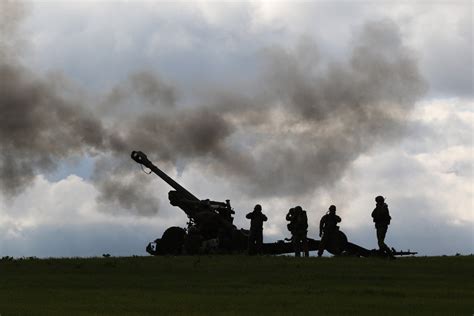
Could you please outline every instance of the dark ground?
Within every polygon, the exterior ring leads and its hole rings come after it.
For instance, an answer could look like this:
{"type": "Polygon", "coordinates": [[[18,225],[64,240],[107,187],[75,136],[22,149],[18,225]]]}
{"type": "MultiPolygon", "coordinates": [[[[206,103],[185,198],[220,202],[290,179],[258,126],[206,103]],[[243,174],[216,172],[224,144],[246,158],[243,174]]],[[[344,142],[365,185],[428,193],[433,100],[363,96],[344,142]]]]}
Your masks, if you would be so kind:
{"type": "Polygon", "coordinates": [[[0,316],[17,315],[161,315],[165,314],[192,315],[240,315],[244,314],[297,315],[474,315],[474,256],[470,256],[401,258],[391,261],[382,259],[344,258],[314,258],[225,256],[179,257],[141,257],[119,258],[38,259],[0,260],[0,316]]]}

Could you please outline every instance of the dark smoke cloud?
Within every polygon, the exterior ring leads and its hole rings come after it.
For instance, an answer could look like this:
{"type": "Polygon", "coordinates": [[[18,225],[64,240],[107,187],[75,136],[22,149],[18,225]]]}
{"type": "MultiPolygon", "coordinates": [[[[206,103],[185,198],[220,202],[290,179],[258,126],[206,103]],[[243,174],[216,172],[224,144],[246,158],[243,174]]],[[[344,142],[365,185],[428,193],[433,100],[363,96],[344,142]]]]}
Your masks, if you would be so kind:
{"type": "MultiPolygon", "coordinates": [[[[235,175],[243,180],[242,189],[253,195],[292,195],[305,194],[323,186],[329,186],[339,179],[350,164],[360,155],[379,142],[391,142],[399,139],[403,135],[406,119],[416,102],[424,93],[426,85],[418,70],[416,59],[411,51],[403,45],[397,26],[390,21],[379,21],[366,24],[355,38],[350,58],[346,62],[334,63],[324,63],[316,53],[308,55],[305,42],[296,51],[287,51],[277,47],[267,50],[268,69],[265,78],[267,93],[264,108],[260,110],[260,121],[256,120],[256,113],[251,113],[253,122],[259,122],[253,132],[260,134],[247,153],[239,156],[235,175]]],[[[222,170],[232,171],[232,163],[226,160],[222,170]]],[[[314,45],[308,45],[314,50],[314,45]]],[[[246,102],[242,108],[247,108],[246,102]]],[[[252,127],[245,126],[251,131],[252,127]]]]}
{"type": "MultiPolygon", "coordinates": [[[[2,1],[0,9],[1,32],[0,41],[0,159],[0,189],[5,195],[10,197],[24,190],[34,179],[36,175],[54,170],[65,160],[78,155],[103,156],[111,152],[120,157],[130,154],[128,148],[126,152],[117,152],[126,148],[120,138],[110,128],[105,127],[103,118],[82,104],[82,100],[64,96],[55,78],[42,76],[32,72],[19,61],[18,54],[23,45],[19,28],[26,9],[21,2],[2,1]]],[[[109,200],[129,209],[135,210],[138,214],[150,215],[157,212],[157,200],[145,191],[134,189],[134,185],[115,179],[125,174],[116,172],[93,179],[100,191],[100,201],[109,200]]],[[[159,90],[160,97],[153,90],[161,83],[153,77],[142,74],[137,74],[130,77],[130,83],[144,99],[152,103],[160,102],[169,104],[174,102],[174,92],[163,85],[163,90],[159,90]]],[[[112,166],[117,164],[112,158],[112,166]]]]}
{"type": "Polygon", "coordinates": [[[404,120],[425,89],[418,71],[416,60],[402,42],[397,26],[390,22],[382,21],[365,25],[355,39],[350,59],[337,63],[321,60],[313,42],[304,42],[294,52],[273,46],[264,53],[267,64],[262,81],[252,96],[232,95],[216,91],[213,99],[207,103],[184,108],[177,105],[177,90],[155,75],[144,72],[134,74],[103,97],[97,107],[83,105],[84,100],[63,96],[52,80],[33,73],[26,68],[2,45],[2,54],[10,57],[0,62],[0,189],[8,195],[16,194],[30,184],[35,175],[53,170],[64,160],[77,155],[95,155],[97,163],[93,181],[99,191],[99,202],[131,210],[134,214],[148,216],[156,213],[159,201],[150,190],[143,189],[146,180],[136,175],[137,170],[128,156],[133,149],[143,150],[151,159],[167,166],[175,165],[178,160],[187,160],[238,183],[242,191],[253,196],[284,196],[305,194],[323,186],[330,186],[341,177],[353,160],[377,143],[398,140],[403,134],[404,120]],[[145,105],[139,111],[129,111],[126,116],[112,114],[120,104],[145,105]]]}
{"type": "Polygon", "coordinates": [[[95,172],[93,178],[94,185],[98,189],[99,193],[97,200],[102,207],[102,210],[112,214],[119,215],[125,210],[139,216],[151,216],[157,213],[160,200],[151,190],[151,186],[152,177],[143,177],[141,172],[138,172],[137,168],[133,168],[133,172],[130,172],[130,159],[119,159],[112,157],[102,157],[96,161],[95,172]]]}
{"type": "Polygon", "coordinates": [[[127,127],[128,129],[124,142],[127,144],[133,144],[138,147],[150,150],[156,154],[160,160],[173,161],[181,157],[188,158],[210,156],[216,156],[220,150],[224,150],[225,140],[233,131],[232,126],[223,118],[222,114],[216,113],[207,109],[197,109],[193,110],[178,110],[169,114],[158,114],[154,113],[146,116],[140,117],[127,127]]]}
{"type": "Polygon", "coordinates": [[[100,121],[77,105],[70,104],[56,93],[49,82],[39,78],[19,65],[0,64],[0,79],[3,83],[0,87],[0,114],[0,146],[2,158],[0,162],[1,186],[2,190],[8,193],[14,193],[24,188],[37,172],[52,170],[61,160],[76,154],[82,154],[103,148],[105,134],[100,121]]]}
{"type": "Polygon", "coordinates": [[[102,103],[105,112],[113,111],[114,110],[121,105],[127,105],[129,108],[131,104],[135,104],[140,107],[144,105],[149,108],[154,108],[159,107],[164,108],[168,107],[173,108],[175,105],[177,97],[177,93],[174,88],[153,74],[145,72],[139,72],[134,74],[133,74],[124,82],[114,87],[111,91],[105,98],[102,103]]]}
{"type": "Polygon", "coordinates": [[[146,177],[134,167],[129,155],[132,149],[141,149],[150,155],[150,159],[157,159],[161,162],[160,167],[172,165],[179,159],[205,159],[205,157],[214,157],[219,150],[225,150],[223,141],[232,131],[230,127],[221,116],[203,109],[188,111],[176,111],[165,114],[150,113],[146,116],[137,117],[133,121],[119,127],[116,136],[112,137],[108,151],[114,154],[102,158],[96,164],[93,180],[99,191],[99,202],[113,204],[132,211],[136,215],[149,216],[155,214],[160,201],[152,190],[152,181],[156,181],[155,177],[146,177]]]}

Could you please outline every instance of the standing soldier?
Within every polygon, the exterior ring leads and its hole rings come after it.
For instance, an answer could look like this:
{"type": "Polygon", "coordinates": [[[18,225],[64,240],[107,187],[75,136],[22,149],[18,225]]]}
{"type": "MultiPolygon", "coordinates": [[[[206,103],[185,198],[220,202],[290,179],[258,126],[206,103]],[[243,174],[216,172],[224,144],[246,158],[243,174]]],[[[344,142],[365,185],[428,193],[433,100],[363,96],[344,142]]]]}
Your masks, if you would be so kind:
{"type": "Polygon", "coordinates": [[[250,234],[249,237],[248,248],[249,254],[261,253],[261,251],[263,240],[263,222],[267,221],[267,217],[262,213],[262,209],[261,205],[257,204],[254,208],[253,212],[247,213],[246,218],[251,220],[250,234]]]}
{"type": "Polygon", "coordinates": [[[394,258],[394,257],[390,249],[385,243],[384,241],[388,227],[390,223],[391,218],[387,204],[384,202],[385,200],[383,196],[378,196],[375,198],[376,206],[371,215],[375,224],[377,238],[379,249],[384,253],[386,253],[389,257],[394,258]]]}
{"type": "Polygon", "coordinates": [[[331,205],[328,212],[321,218],[320,223],[320,231],[319,235],[321,238],[319,245],[318,253],[318,257],[321,257],[328,242],[334,237],[334,233],[339,230],[337,223],[341,222],[341,218],[336,215],[336,205],[331,205]]]}
{"type": "Polygon", "coordinates": [[[308,221],[306,212],[299,206],[294,207],[296,208],[291,208],[286,216],[286,220],[291,222],[287,226],[292,235],[292,240],[296,257],[301,257],[301,250],[303,250],[305,257],[309,257],[309,251],[307,237],[308,221]]]}

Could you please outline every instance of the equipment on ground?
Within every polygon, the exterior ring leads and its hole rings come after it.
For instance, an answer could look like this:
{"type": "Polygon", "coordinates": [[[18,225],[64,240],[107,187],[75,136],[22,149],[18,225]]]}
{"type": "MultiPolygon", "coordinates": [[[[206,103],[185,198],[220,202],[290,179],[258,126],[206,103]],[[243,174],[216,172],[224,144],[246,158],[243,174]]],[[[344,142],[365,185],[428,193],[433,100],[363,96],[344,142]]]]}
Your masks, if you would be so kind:
{"type": "MultiPolygon", "coordinates": [[[[152,255],[185,255],[208,254],[222,254],[243,253],[247,251],[249,230],[237,228],[233,223],[233,217],[234,211],[228,199],[224,202],[208,200],[201,200],[175,181],[151,162],[142,151],[132,151],[131,158],[139,164],[149,169],[174,189],[168,193],[170,204],[183,210],[189,220],[186,228],[172,227],[166,229],[161,238],[149,243],[145,250],[152,255]]],[[[334,255],[346,255],[367,257],[372,256],[386,256],[377,250],[369,250],[348,241],[346,236],[343,232],[338,230],[327,244],[325,250],[334,255]]],[[[294,243],[281,240],[273,243],[263,243],[261,253],[276,255],[294,252],[294,243]]],[[[308,245],[310,251],[318,250],[320,241],[308,237],[308,245]]],[[[413,255],[417,252],[400,252],[394,251],[394,255],[413,255]]]]}

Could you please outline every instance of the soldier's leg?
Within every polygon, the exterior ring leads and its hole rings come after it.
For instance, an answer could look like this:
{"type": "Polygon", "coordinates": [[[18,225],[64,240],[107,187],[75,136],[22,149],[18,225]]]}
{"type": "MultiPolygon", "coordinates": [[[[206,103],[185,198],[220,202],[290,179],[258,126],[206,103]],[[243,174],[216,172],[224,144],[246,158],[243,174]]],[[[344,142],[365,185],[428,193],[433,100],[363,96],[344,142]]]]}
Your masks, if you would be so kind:
{"type": "Polygon", "coordinates": [[[303,243],[303,247],[304,255],[305,257],[309,257],[309,247],[306,233],[303,237],[302,241],[303,243]]]}
{"type": "Polygon", "coordinates": [[[255,233],[251,231],[249,236],[248,243],[248,253],[251,255],[255,253],[255,233]]]}
{"type": "Polygon", "coordinates": [[[327,234],[323,234],[323,235],[319,244],[318,255],[318,257],[321,257],[324,251],[324,249],[326,244],[327,238],[327,234]]]}
{"type": "Polygon", "coordinates": [[[380,250],[383,250],[385,247],[386,246],[384,242],[385,237],[386,233],[386,229],[382,227],[377,227],[379,228],[376,228],[377,239],[378,245],[380,250]]]}
{"type": "Polygon", "coordinates": [[[300,236],[298,234],[294,234],[292,240],[293,238],[293,244],[295,253],[295,257],[300,257],[301,255],[301,243],[300,236]]]}
{"type": "Polygon", "coordinates": [[[260,231],[256,234],[256,243],[255,241],[256,248],[256,252],[259,254],[261,254],[263,241],[263,233],[264,232],[260,231]]]}
{"type": "Polygon", "coordinates": [[[386,234],[388,227],[379,227],[381,228],[377,228],[377,237],[379,249],[388,255],[392,257],[393,255],[389,247],[385,244],[384,239],[385,241],[386,234]]]}

